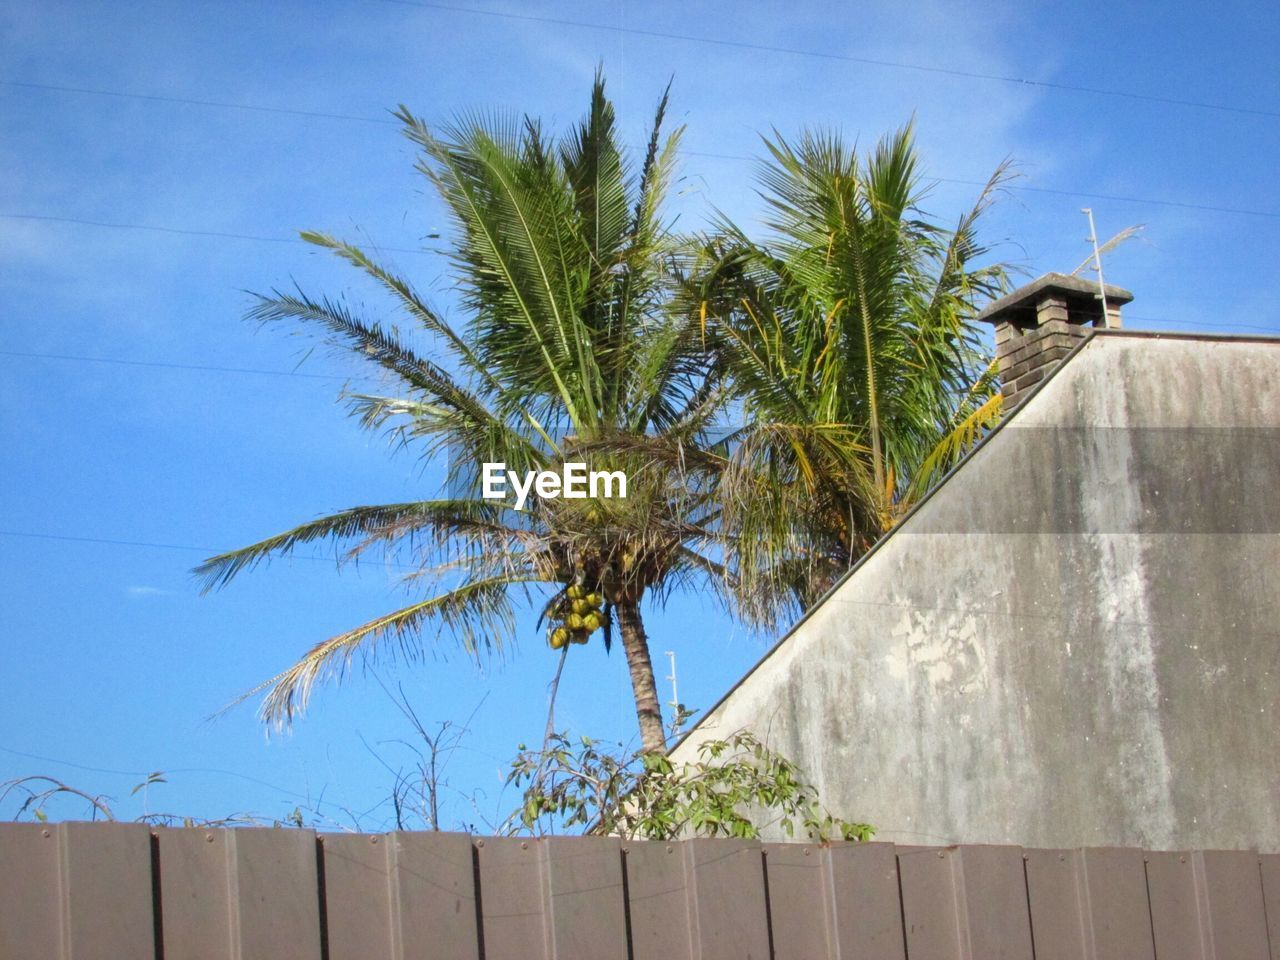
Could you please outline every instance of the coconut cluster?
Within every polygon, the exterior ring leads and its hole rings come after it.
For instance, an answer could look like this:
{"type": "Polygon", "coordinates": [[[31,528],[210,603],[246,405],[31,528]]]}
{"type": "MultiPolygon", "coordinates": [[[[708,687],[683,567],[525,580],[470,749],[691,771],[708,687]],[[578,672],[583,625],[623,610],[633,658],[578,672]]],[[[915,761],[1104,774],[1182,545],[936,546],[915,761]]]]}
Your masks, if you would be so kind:
{"type": "Polygon", "coordinates": [[[568,643],[586,644],[591,633],[603,627],[607,621],[607,615],[604,610],[604,598],[600,593],[587,591],[582,585],[573,584],[568,587],[549,628],[548,641],[552,649],[561,649],[568,643]]]}

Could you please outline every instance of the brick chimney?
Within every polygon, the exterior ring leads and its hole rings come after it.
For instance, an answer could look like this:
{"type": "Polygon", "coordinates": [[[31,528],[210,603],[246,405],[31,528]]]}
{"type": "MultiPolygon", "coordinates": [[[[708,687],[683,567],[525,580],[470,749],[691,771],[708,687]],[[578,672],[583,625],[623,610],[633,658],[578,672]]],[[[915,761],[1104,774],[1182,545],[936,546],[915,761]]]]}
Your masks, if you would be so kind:
{"type": "Polygon", "coordinates": [[[1110,285],[1106,286],[1106,316],[1105,321],[1097,283],[1056,273],[1048,273],[992,303],[978,314],[977,320],[994,324],[998,364],[1006,410],[1016,405],[1029,388],[1046,377],[1063,357],[1087,336],[1090,327],[1118,328],[1121,324],[1120,307],[1134,299],[1129,291],[1110,285]]]}

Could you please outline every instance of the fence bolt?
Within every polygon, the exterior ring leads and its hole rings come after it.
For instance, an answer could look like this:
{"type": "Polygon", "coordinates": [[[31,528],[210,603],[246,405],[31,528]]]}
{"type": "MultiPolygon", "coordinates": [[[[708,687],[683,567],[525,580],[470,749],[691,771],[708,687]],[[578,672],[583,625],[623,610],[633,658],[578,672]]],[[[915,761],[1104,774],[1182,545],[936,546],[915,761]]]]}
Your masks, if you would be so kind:
{"type": "Polygon", "coordinates": [[[528,843],[526,842],[522,842],[521,845],[521,849],[523,850],[527,850],[528,848],[528,843]]]}
{"type": "Polygon", "coordinates": [[[212,833],[207,833],[205,838],[207,843],[213,843],[215,838],[212,833]]]}
{"type": "Polygon", "coordinates": [[[378,836],[374,836],[370,838],[371,845],[372,844],[377,844],[379,840],[378,836]]]}
{"type": "Polygon", "coordinates": [[[936,856],[940,859],[944,859],[945,855],[943,851],[939,851],[936,856]]]}
{"type": "Polygon", "coordinates": [[[667,846],[665,851],[669,854],[673,852],[673,847],[671,846],[667,846]]]}
{"type": "Polygon", "coordinates": [[[42,835],[44,838],[48,838],[52,835],[49,829],[42,829],[42,835]]]}
{"type": "Polygon", "coordinates": [[[476,846],[480,848],[484,847],[484,845],[485,845],[483,840],[477,840],[476,842],[476,846]]]}

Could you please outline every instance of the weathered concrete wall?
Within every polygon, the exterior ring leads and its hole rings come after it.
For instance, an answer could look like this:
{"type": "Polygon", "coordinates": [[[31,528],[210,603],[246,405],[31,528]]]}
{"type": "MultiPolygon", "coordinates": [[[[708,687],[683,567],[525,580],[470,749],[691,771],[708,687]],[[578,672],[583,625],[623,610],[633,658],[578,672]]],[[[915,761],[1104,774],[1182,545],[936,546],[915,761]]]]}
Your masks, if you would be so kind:
{"type": "Polygon", "coordinates": [[[748,726],[802,766],[837,813],[874,823],[881,839],[903,842],[1006,842],[1049,847],[1088,845],[1280,849],[1280,342],[1165,338],[1110,332],[1095,336],[804,621],[675,749],[676,757],[691,757],[698,741],[748,726]]]}

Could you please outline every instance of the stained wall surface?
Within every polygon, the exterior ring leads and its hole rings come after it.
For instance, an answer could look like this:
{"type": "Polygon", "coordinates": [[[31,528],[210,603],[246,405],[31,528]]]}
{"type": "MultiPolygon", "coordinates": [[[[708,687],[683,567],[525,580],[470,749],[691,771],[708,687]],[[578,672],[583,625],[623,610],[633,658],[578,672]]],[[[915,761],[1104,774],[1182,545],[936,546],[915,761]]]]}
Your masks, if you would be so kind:
{"type": "Polygon", "coordinates": [[[674,756],[692,758],[700,742],[747,726],[801,765],[837,813],[876,825],[880,838],[897,842],[1017,843],[1046,847],[1097,845],[1280,849],[1280,341],[1172,337],[1109,331],[1096,333],[688,734],[674,756]]]}

